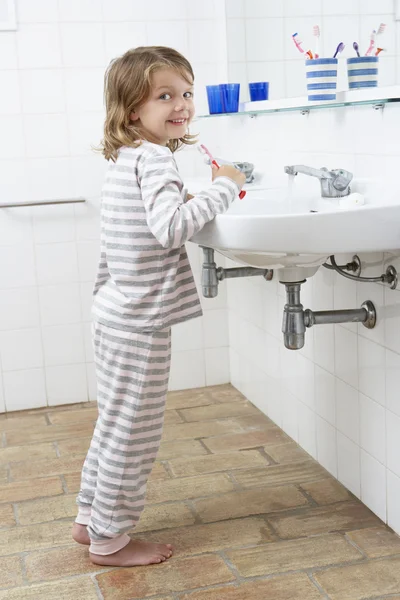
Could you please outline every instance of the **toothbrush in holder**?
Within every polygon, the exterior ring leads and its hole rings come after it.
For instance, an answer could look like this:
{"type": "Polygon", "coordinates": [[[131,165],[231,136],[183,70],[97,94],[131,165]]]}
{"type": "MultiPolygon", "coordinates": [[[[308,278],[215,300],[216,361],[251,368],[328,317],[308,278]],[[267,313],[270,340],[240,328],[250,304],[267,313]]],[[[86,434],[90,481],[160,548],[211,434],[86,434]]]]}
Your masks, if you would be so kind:
{"type": "Polygon", "coordinates": [[[314,25],[313,28],[313,34],[315,37],[316,38],[315,43],[315,51],[314,55],[315,59],[318,59],[319,57],[319,49],[320,33],[320,29],[319,25],[314,25]]]}
{"type": "Polygon", "coordinates": [[[375,38],[377,33],[374,29],[371,33],[370,38],[370,44],[365,54],[365,56],[369,56],[371,53],[375,45],[375,38]]]}
{"type": "Polygon", "coordinates": [[[344,50],[345,46],[346,45],[342,42],[340,42],[337,47],[334,55],[333,58],[336,58],[338,54],[342,52],[344,50]]]}
{"type": "MultiPolygon", "coordinates": [[[[219,164],[217,163],[213,157],[208,149],[203,144],[199,144],[201,145],[197,146],[200,152],[208,157],[207,163],[209,164],[213,164],[218,168],[220,168],[219,164]]],[[[239,198],[242,199],[245,197],[247,191],[241,190],[239,194],[239,198]]]]}

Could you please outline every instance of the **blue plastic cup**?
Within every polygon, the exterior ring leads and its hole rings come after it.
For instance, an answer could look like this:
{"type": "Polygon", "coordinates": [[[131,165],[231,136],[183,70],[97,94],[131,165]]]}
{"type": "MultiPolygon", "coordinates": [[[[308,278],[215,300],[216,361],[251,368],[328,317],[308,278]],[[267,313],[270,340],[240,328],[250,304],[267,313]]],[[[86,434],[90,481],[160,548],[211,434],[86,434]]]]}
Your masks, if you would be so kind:
{"type": "Polygon", "coordinates": [[[222,113],[226,111],[224,111],[221,91],[219,85],[210,85],[206,86],[208,102],[209,109],[209,113],[212,114],[222,113]]]}
{"type": "Polygon", "coordinates": [[[220,84],[220,88],[221,92],[223,108],[224,108],[223,112],[227,113],[238,112],[239,103],[240,85],[239,83],[230,83],[226,84],[220,84]]]}
{"type": "Polygon", "coordinates": [[[269,82],[249,82],[250,99],[251,101],[268,100],[269,90],[269,82]]]}

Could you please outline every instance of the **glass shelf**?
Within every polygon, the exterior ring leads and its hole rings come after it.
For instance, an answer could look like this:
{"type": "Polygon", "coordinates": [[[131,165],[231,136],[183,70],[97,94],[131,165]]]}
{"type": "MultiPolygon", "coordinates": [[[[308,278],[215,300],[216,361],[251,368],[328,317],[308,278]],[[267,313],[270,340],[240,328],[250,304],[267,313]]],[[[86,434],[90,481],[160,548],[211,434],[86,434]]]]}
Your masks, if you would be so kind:
{"type": "Polygon", "coordinates": [[[364,92],[367,90],[360,90],[348,92],[339,92],[337,100],[333,102],[323,102],[315,103],[309,102],[304,98],[298,98],[269,101],[246,103],[246,110],[240,112],[230,113],[221,113],[195,116],[194,120],[198,120],[207,118],[233,116],[248,116],[253,117],[260,114],[267,114],[298,111],[303,114],[307,114],[311,111],[325,109],[339,108],[349,106],[362,106],[369,105],[376,109],[381,109],[387,104],[400,102],[400,88],[387,88],[385,93],[382,89],[382,97],[374,90],[375,97],[372,97],[371,91],[367,92],[368,96],[366,98],[364,92]],[[259,105],[253,109],[252,105],[259,105]]]}

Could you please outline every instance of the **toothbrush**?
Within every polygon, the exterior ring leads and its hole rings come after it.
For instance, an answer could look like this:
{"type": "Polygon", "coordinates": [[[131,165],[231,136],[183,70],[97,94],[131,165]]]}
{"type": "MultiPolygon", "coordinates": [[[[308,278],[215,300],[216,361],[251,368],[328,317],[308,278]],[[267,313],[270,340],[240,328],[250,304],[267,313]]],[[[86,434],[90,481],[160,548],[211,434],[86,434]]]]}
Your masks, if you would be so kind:
{"type": "Polygon", "coordinates": [[[297,32],[292,35],[292,39],[297,49],[302,53],[304,53],[305,52],[301,46],[302,42],[299,38],[298,35],[298,33],[297,32]]]}
{"type": "Polygon", "coordinates": [[[381,53],[379,52],[386,51],[386,50],[387,49],[383,48],[378,47],[375,53],[375,56],[377,56],[381,53]]]}
{"type": "Polygon", "coordinates": [[[334,55],[333,58],[337,58],[335,57],[344,50],[345,46],[346,45],[342,42],[340,42],[337,47],[334,55]]]}
{"type": "Polygon", "coordinates": [[[365,56],[369,56],[375,44],[376,30],[374,30],[371,32],[370,41],[370,45],[367,50],[365,54],[365,56]]]}
{"type": "Polygon", "coordinates": [[[382,35],[384,32],[386,28],[386,24],[382,23],[381,23],[377,31],[377,36],[382,35]]]}
{"type": "MultiPolygon", "coordinates": [[[[220,168],[219,164],[217,163],[205,145],[201,144],[200,143],[197,147],[200,153],[201,153],[205,156],[205,160],[206,164],[213,164],[218,168],[220,168]]],[[[243,199],[246,194],[246,191],[242,190],[241,190],[239,194],[239,199],[243,199]]]]}
{"type": "Polygon", "coordinates": [[[315,51],[314,56],[316,59],[319,58],[319,45],[320,33],[320,29],[319,25],[314,25],[313,28],[313,34],[315,37],[316,38],[315,43],[315,51]]]}
{"type": "Polygon", "coordinates": [[[359,48],[359,46],[357,42],[353,42],[353,47],[357,54],[357,57],[360,57],[359,48]]]}

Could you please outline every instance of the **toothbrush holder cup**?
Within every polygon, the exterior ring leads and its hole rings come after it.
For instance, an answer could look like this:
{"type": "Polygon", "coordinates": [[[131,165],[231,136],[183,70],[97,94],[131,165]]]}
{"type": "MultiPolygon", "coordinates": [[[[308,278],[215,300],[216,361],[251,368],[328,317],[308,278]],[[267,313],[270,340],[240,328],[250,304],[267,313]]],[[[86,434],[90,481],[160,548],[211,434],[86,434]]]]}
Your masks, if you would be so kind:
{"type": "Polygon", "coordinates": [[[240,87],[240,83],[228,83],[226,84],[220,84],[221,95],[223,107],[224,108],[223,112],[228,113],[238,112],[239,102],[240,87]]]}
{"type": "Polygon", "coordinates": [[[250,82],[249,84],[250,100],[253,101],[268,100],[269,90],[269,82],[250,82]]]}
{"type": "Polygon", "coordinates": [[[363,56],[359,57],[347,58],[347,66],[349,90],[376,87],[378,86],[378,70],[379,56],[363,56]]]}
{"type": "Polygon", "coordinates": [[[209,109],[209,113],[212,114],[225,113],[223,105],[221,90],[219,85],[207,85],[206,87],[208,102],[209,109]]]}
{"type": "Polygon", "coordinates": [[[338,58],[320,58],[316,59],[305,60],[308,100],[311,101],[335,101],[336,99],[337,78],[338,62],[338,58]]]}

